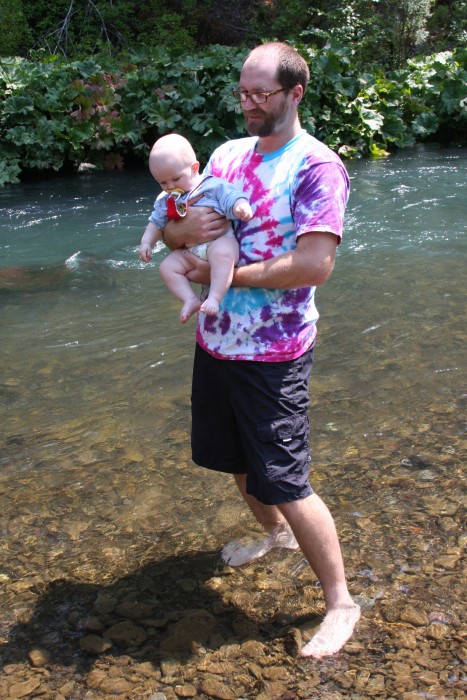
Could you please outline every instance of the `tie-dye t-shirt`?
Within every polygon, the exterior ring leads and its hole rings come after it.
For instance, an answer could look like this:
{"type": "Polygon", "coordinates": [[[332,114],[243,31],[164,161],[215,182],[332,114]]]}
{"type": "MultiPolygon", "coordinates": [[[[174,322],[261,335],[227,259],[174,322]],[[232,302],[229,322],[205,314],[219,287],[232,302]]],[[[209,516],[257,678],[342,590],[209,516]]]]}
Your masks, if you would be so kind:
{"type": "MultiPolygon", "coordinates": [[[[205,172],[227,180],[246,193],[253,210],[253,218],[247,222],[239,222],[236,228],[236,235],[240,245],[239,266],[275,257],[295,248],[299,236],[308,232],[331,232],[341,240],[345,207],[348,199],[349,181],[344,167],[338,156],[323,144],[303,131],[275,153],[264,155],[255,152],[257,136],[226,142],[213,153],[205,172]]],[[[197,341],[207,352],[218,358],[263,361],[287,361],[298,357],[312,345],[315,339],[318,314],[315,305],[315,286],[289,290],[276,290],[257,288],[231,287],[224,298],[218,314],[214,316],[198,314],[197,341]]]]}

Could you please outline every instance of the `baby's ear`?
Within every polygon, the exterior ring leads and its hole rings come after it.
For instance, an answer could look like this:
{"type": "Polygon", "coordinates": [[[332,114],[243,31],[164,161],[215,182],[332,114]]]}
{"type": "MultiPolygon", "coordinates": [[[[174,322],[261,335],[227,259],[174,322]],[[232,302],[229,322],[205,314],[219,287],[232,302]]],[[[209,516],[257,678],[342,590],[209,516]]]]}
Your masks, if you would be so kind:
{"type": "Polygon", "coordinates": [[[192,169],[194,173],[198,173],[199,171],[200,165],[199,161],[195,161],[193,165],[192,164],[192,169]]]}

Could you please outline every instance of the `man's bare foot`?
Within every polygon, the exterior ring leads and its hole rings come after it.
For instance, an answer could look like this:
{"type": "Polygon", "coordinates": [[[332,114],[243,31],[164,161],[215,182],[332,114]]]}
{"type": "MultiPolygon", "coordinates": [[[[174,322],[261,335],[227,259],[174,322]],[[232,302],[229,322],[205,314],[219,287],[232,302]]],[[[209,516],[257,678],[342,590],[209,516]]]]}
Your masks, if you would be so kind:
{"type": "Polygon", "coordinates": [[[190,317],[194,314],[200,309],[201,303],[198,298],[193,298],[183,304],[180,314],[180,320],[183,324],[187,322],[190,317]]]}
{"type": "Polygon", "coordinates": [[[263,556],[273,549],[278,548],[292,549],[293,550],[298,549],[298,544],[289,526],[280,524],[270,534],[255,541],[248,543],[242,543],[242,541],[234,541],[226,545],[223,549],[221,555],[223,562],[233,567],[243,565],[255,560],[263,556]]]}
{"type": "Polygon", "coordinates": [[[355,627],[361,615],[360,606],[356,604],[350,607],[340,607],[329,610],[314,636],[303,648],[301,652],[301,656],[308,657],[320,658],[332,655],[338,652],[345,644],[352,635],[355,627]]]}
{"type": "Polygon", "coordinates": [[[218,301],[214,298],[209,296],[202,304],[200,308],[200,311],[208,315],[216,315],[219,310],[219,305],[218,301]]]}

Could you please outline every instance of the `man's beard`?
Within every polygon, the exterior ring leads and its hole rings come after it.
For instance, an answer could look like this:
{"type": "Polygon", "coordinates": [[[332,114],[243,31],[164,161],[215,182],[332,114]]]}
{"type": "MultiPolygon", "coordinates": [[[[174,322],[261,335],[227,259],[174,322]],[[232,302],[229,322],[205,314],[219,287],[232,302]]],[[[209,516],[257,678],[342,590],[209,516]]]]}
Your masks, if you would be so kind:
{"type": "MultiPolygon", "coordinates": [[[[266,113],[260,109],[256,114],[257,118],[249,121],[249,114],[245,112],[244,116],[248,133],[252,136],[265,137],[270,136],[279,131],[283,123],[286,112],[285,105],[284,107],[273,112],[266,113]]],[[[252,110],[254,114],[256,112],[252,110]]]]}

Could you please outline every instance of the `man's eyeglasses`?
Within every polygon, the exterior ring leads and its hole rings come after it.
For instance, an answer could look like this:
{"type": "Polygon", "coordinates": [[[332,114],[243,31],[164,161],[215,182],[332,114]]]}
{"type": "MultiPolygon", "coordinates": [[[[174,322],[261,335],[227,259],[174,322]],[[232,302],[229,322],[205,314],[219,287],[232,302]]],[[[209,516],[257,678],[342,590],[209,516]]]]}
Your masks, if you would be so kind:
{"type": "Polygon", "coordinates": [[[255,105],[266,103],[269,97],[270,97],[286,90],[286,88],[281,88],[276,90],[268,92],[261,92],[249,93],[248,91],[237,89],[233,89],[232,92],[235,99],[243,103],[249,98],[255,105]]]}

